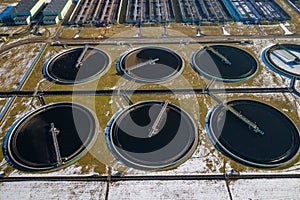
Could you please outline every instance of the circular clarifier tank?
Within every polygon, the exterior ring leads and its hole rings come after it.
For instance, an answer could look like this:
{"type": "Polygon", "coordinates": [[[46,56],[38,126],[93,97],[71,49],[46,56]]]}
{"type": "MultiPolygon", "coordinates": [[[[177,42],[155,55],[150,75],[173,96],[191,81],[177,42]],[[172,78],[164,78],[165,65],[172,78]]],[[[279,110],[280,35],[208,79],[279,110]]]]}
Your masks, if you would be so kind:
{"type": "Polygon", "coordinates": [[[210,79],[215,79],[220,81],[229,82],[237,82],[246,80],[252,77],[256,73],[257,69],[257,63],[253,56],[247,52],[241,49],[235,47],[222,45],[215,45],[211,46],[205,46],[204,48],[200,49],[193,54],[191,58],[191,64],[195,71],[200,74],[210,79]]]}
{"type": "Polygon", "coordinates": [[[290,44],[277,44],[273,46],[264,51],[263,56],[264,60],[268,66],[270,66],[273,70],[289,77],[295,77],[300,78],[300,45],[290,44]]]}
{"type": "Polygon", "coordinates": [[[189,115],[179,107],[169,102],[153,101],[146,101],[135,104],[124,110],[118,113],[112,118],[107,127],[106,132],[107,143],[110,150],[117,160],[126,165],[133,168],[145,170],[161,170],[175,167],[182,163],[193,153],[198,141],[197,128],[189,115]]]}
{"type": "Polygon", "coordinates": [[[184,64],[182,58],[177,53],[172,50],[168,49],[164,47],[152,46],[142,47],[131,50],[122,55],[119,59],[117,63],[117,70],[123,77],[123,75],[127,78],[132,79],[139,82],[152,83],[164,82],[172,79],[176,77],[180,74],[183,69],[184,64]]]}
{"type": "Polygon", "coordinates": [[[110,59],[108,55],[104,52],[99,49],[94,48],[86,46],[79,48],[74,48],[63,52],[57,55],[52,58],[44,65],[43,72],[44,77],[50,81],[54,82],[58,84],[75,84],[82,83],[94,80],[106,72],[110,64],[110,59]]]}
{"type": "Polygon", "coordinates": [[[222,105],[216,106],[209,114],[207,118],[207,129],[210,138],[216,148],[229,157],[241,163],[251,166],[263,168],[268,168],[277,167],[287,163],[296,155],[299,149],[299,134],[297,129],[291,120],[285,115],[278,110],[266,104],[260,102],[249,100],[234,100],[222,105]]]}
{"type": "Polygon", "coordinates": [[[54,169],[68,164],[80,158],[87,149],[93,142],[97,135],[98,127],[98,123],[94,115],[86,108],[80,105],[71,103],[57,103],[55,104],[47,105],[26,115],[15,122],[5,137],[3,145],[4,158],[14,167],[21,170],[30,171],[42,171],[54,169]]]}

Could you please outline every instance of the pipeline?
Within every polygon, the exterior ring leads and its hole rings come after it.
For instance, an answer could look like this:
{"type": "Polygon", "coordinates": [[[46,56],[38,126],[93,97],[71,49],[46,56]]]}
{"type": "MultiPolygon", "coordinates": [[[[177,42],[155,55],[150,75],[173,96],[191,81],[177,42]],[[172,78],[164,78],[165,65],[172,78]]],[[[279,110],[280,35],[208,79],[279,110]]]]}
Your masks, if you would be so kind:
{"type": "MultiPolygon", "coordinates": [[[[237,88],[209,89],[209,91],[202,89],[180,89],[168,90],[164,89],[150,90],[128,90],[127,92],[135,95],[158,94],[164,95],[173,94],[185,95],[188,94],[209,94],[207,93],[214,94],[231,94],[242,93],[246,94],[253,93],[261,94],[276,93],[290,93],[290,87],[284,87],[282,88],[237,88]]],[[[97,91],[89,90],[84,90],[80,91],[40,91],[35,95],[40,96],[113,96],[117,95],[115,90],[95,90],[97,91]]],[[[11,91],[9,92],[0,92],[0,98],[7,98],[16,96],[21,97],[34,97],[34,91],[11,91]]]]}
{"type": "Polygon", "coordinates": [[[97,181],[104,182],[130,181],[169,181],[184,180],[188,181],[209,180],[229,180],[252,179],[300,179],[300,174],[273,174],[267,173],[265,174],[241,174],[237,175],[221,174],[211,174],[189,175],[170,175],[148,176],[109,176],[87,175],[63,176],[33,176],[11,177],[4,177],[0,178],[0,182],[21,182],[34,181],[38,181],[67,182],[65,181],[72,182],[87,182],[91,181],[93,182],[97,181]]]}

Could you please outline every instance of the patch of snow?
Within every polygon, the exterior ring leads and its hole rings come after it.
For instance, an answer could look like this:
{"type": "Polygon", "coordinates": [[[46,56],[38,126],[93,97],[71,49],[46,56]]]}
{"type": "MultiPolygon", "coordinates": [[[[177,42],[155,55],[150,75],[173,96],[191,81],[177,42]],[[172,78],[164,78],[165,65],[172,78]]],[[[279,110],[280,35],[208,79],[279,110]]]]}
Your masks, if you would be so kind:
{"type": "Polygon", "coordinates": [[[1,64],[0,69],[0,79],[1,81],[0,86],[1,90],[11,90],[12,88],[16,88],[18,83],[23,75],[22,71],[23,72],[27,72],[25,71],[29,68],[38,52],[38,51],[41,46],[41,44],[37,44],[33,45],[27,45],[19,47],[13,49],[13,51],[18,51],[18,53],[14,53],[11,51],[1,54],[2,58],[2,59],[6,58],[6,61],[1,64]],[[25,46],[26,48],[31,47],[30,51],[26,50],[24,51],[23,49],[25,46]]]}
{"type": "Polygon", "coordinates": [[[206,144],[204,142],[200,145],[198,145],[195,151],[192,156],[183,163],[176,168],[171,170],[157,171],[147,171],[132,169],[126,172],[126,175],[190,175],[195,174],[193,175],[202,174],[217,174],[222,173],[223,169],[224,162],[218,151],[217,152],[214,148],[210,149],[210,146],[206,144]]]}
{"type": "Polygon", "coordinates": [[[199,199],[203,200],[220,199],[229,199],[225,181],[207,181],[202,181],[141,181],[121,182],[111,183],[108,198],[112,200],[129,199],[141,199],[145,200],[162,199],[199,199]]]}
{"type": "Polygon", "coordinates": [[[226,30],[225,26],[222,26],[223,35],[227,36],[232,35],[226,30]]]}
{"type": "MultiPolygon", "coordinates": [[[[59,170],[57,171],[51,172],[47,172],[47,174],[41,173],[25,173],[21,171],[15,170],[8,176],[10,177],[20,177],[24,176],[28,177],[33,176],[44,176],[42,177],[49,176],[60,176],[77,175],[82,175],[82,166],[78,166],[75,164],[72,165],[67,167],[59,170]]],[[[86,174],[88,175],[93,173],[93,171],[92,170],[91,173],[86,174]]]]}
{"type": "Polygon", "coordinates": [[[280,23],[280,26],[283,30],[285,32],[284,35],[291,35],[295,33],[292,33],[289,29],[288,31],[288,27],[287,29],[286,26],[284,24],[280,23]]]}
{"type": "Polygon", "coordinates": [[[102,182],[42,182],[12,182],[0,183],[0,189],[1,199],[20,199],[24,200],[39,199],[100,199],[105,199],[106,183],[102,182]]]}
{"type": "Polygon", "coordinates": [[[50,35],[52,35],[56,33],[57,28],[55,27],[51,28],[47,28],[48,32],[49,30],[50,35]]]}
{"type": "Polygon", "coordinates": [[[299,195],[300,181],[299,179],[271,179],[273,180],[267,179],[261,179],[257,180],[239,180],[230,182],[230,189],[234,200],[235,199],[295,199],[299,199],[299,195]]]}

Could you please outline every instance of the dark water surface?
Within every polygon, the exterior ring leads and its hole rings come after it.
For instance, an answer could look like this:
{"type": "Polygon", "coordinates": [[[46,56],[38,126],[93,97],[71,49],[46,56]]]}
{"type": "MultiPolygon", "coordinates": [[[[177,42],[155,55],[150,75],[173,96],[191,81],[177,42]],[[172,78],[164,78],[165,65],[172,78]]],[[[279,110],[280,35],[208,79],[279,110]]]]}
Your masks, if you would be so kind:
{"type": "Polygon", "coordinates": [[[185,157],[190,152],[197,141],[197,131],[191,118],[186,113],[176,106],[169,104],[166,111],[161,120],[158,133],[150,138],[148,137],[150,130],[154,123],[163,106],[161,102],[146,103],[140,103],[133,106],[119,115],[112,124],[110,132],[110,141],[115,155],[124,163],[135,168],[150,169],[154,169],[166,167],[176,164],[176,162],[185,157]]]}
{"type": "Polygon", "coordinates": [[[180,72],[183,66],[183,63],[181,58],[178,54],[171,50],[160,47],[141,47],[130,52],[123,57],[120,63],[120,67],[122,71],[130,77],[136,79],[147,82],[166,81],[180,72]],[[134,69],[130,70],[130,72],[125,71],[139,64],[147,62],[152,59],[160,59],[154,63],[150,64],[146,64],[141,67],[134,69]]]}
{"type": "Polygon", "coordinates": [[[225,154],[237,161],[250,165],[258,167],[274,167],[283,164],[291,159],[297,152],[299,148],[299,134],[297,129],[291,120],[279,111],[265,104],[259,102],[248,100],[235,100],[228,103],[230,105],[258,126],[265,134],[261,135],[253,130],[244,122],[222,106],[218,106],[212,113],[210,117],[209,130],[211,137],[218,148],[225,154]]]}
{"type": "Polygon", "coordinates": [[[109,58],[107,54],[97,49],[89,48],[83,60],[83,64],[80,68],[76,68],[77,61],[83,50],[83,48],[75,48],[77,49],[72,49],[65,52],[56,56],[46,67],[46,71],[48,78],[52,79],[58,83],[67,84],[80,83],[88,81],[98,77],[100,74],[106,70],[109,64],[109,58]]]}
{"type": "Polygon", "coordinates": [[[210,46],[230,61],[231,65],[226,64],[221,58],[211,51],[206,49],[202,49],[198,51],[193,55],[192,60],[192,64],[194,68],[197,72],[210,78],[215,78],[219,80],[230,81],[241,81],[249,78],[253,76],[257,70],[257,62],[250,54],[243,50],[239,49],[235,47],[219,45],[213,45],[215,46],[210,46]]]}
{"type": "Polygon", "coordinates": [[[69,103],[64,104],[58,104],[51,106],[49,106],[45,109],[41,109],[26,117],[18,124],[16,126],[11,134],[8,147],[11,152],[11,156],[19,163],[26,166],[36,168],[45,168],[53,166],[56,162],[55,152],[53,140],[50,131],[52,122],[59,131],[57,138],[61,156],[66,161],[72,159],[80,154],[91,141],[95,134],[96,124],[93,115],[87,110],[80,106],[76,106],[69,103]]]}

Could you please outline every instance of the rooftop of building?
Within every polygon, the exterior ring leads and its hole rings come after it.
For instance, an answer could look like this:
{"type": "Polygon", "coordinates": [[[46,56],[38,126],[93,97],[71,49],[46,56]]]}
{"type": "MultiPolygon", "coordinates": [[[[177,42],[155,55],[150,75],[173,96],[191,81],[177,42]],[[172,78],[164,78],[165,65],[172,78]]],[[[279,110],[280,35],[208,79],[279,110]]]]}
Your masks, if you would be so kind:
{"type": "Polygon", "coordinates": [[[56,16],[46,16],[42,19],[45,21],[56,21],[54,20],[58,17],[56,16]]]}
{"type": "Polygon", "coordinates": [[[30,16],[29,15],[27,16],[18,16],[15,18],[13,19],[16,21],[23,21],[28,20],[26,19],[30,16]]]}
{"type": "Polygon", "coordinates": [[[39,1],[44,1],[45,3],[45,0],[22,0],[22,2],[21,0],[15,8],[14,11],[17,12],[24,11],[28,11],[32,9],[39,1]]]}
{"type": "Polygon", "coordinates": [[[52,0],[46,7],[44,10],[44,12],[48,12],[55,13],[59,12],[64,8],[66,4],[69,0],[52,0]]]}

